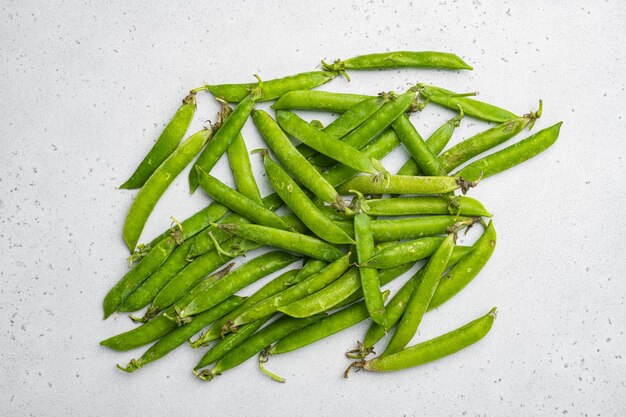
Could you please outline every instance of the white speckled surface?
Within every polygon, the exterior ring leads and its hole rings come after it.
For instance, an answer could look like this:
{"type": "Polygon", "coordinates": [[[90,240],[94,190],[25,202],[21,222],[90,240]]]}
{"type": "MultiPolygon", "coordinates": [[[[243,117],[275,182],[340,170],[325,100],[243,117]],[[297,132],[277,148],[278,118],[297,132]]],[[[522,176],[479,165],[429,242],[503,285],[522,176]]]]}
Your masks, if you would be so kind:
{"type": "MultiPolygon", "coordinates": [[[[146,415],[329,416],[339,415],[388,416],[626,416],[626,374],[625,349],[626,239],[621,219],[626,198],[621,181],[625,175],[625,4],[619,1],[429,2],[242,2],[156,2],[144,7],[122,1],[48,2],[2,0],[0,6],[0,414],[8,416],[142,416],[146,415]],[[564,120],[560,140],[553,148],[525,165],[485,181],[473,193],[493,211],[500,241],[493,259],[476,280],[454,300],[427,316],[415,341],[445,332],[498,305],[499,317],[490,336],[463,352],[432,364],[393,374],[355,374],[347,382],[340,377],[347,363],[342,353],[364,334],[365,324],[296,352],[272,359],[270,367],[289,381],[280,386],[261,375],[253,360],[205,385],[189,372],[201,353],[185,347],[129,376],[114,368],[142,352],[115,353],[99,346],[97,341],[133,326],[125,317],[102,322],[101,300],[109,288],[127,268],[120,228],[134,193],[115,189],[131,173],[189,89],[206,82],[249,81],[253,72],[267,78],[313,69],[320,59],[396,49],[448,50],[457,53],[475,67],[474,73],[447,73],[410,70],[353,74],[352,84],[337,78],[326,89],[373,93],[404,87],[420,79],[461,91],[480,90],[482,98],[520,113],[535,108],[538,97],[545,100],[544,114],[536,129],[564,120]]],[[[171,214],[182,219],[208,202],[202,192],[190,197],[182,176],[164,197],[150,219],[143,240],[162,230],[171,214]]],[[[413,118],[422,134],[427,135],[452,113],[433,107],[413,118]]],[[[216,104],[202,96],[195,127],[214,115],[216,104]]],[[[468,118],[453,140],[458,141],[486,126],[468,118]]],[[[251,149],[262,144],[250,122],[243,131],[251,149]]],[[[384,162],[395,168],[407,157],[400,149],[384,162]]],[[[215,170],[222,179],[231,181],[224,162],[215,170]]]]}

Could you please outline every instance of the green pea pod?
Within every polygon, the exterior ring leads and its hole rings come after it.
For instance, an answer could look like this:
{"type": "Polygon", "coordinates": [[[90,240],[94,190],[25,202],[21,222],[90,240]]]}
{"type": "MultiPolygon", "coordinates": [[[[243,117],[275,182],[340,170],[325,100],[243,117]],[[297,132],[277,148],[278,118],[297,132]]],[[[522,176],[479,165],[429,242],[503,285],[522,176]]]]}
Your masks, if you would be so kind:
{"type": "Polygon", "coordinates": [[[268,316],[276,312],[281,307],[292,303],[320,290],[340,277],[349,266],[349,262],[350,254],[349,253],[331,263],[319,272],[310,276],[299,283],[293,285],[281,292],[260,302],[241,314],[233,320],[233,325],[237,327],[243,324],[249,323],[268,316]]]}
{"type": "Polygon", "coordinates": [[[342,253],[338,248],[315,238],[298,233],[281,230],[259,225],[249,224],[236,225],[230,224],[224,224],[215,226],[228,231],[243,238],[256,242],[260,245],[267,245],[298,253],[313,258],[331,262],[341,257],[342,253]]]}
{"type": "Polygon", "coordinates": [[[366,201],[361,207],[362,210],[372,216],[397,216],[420,215],[447,214],[459,214],[465,216],[482,216],[491,217],[491,215],[486,209],[480,201],[466,196],[457,196],[452,198],[445,196],[421,196],[417,197],[402,197],[391,199],[371,199],[366,201]]]}
{"type": "Polygon", "coordinates": [[[145,183],[135,198],[128,212],[123,228],[123,233],[124,239],[131,253],[134,251],[142,231],[148,218],[157,202],[172,182],[193,159],[211,136],[211,130],[203,129],[190,137],[178,148],[159,166],[145,183]]]}
{"type": "Polygon", "coordinates": [[[445,194],[460,188],[465,192],[476,184],[463,181],[461,177],[439,176],[422,177],[391,175],[384,181],[375,181],[369,176],[362,175],[353,178],[343,183],[337,188],[337,192],[341,194],[346,194],[353,190],[363,194],[445,194]]]}
{"type": "Polygon", "coordinates": [[[330,81],[336,77],[339,73],[328,71],[312,71],[266,81],[261,81],[257,75],[257,83],[207,85],[205,88],[215,96],[229,102],[241,102],[251,93],[255,96],[255,100],[260,102],[276,99],[291,91],[298,90],[307,90],[324,84],[330,81]]]}
{"type": "Polygon", "coordinates": [[[327,266],[328,262],[323,261],[316,259],[308,259],[301,270],[294,276],[292,280],[285,282],[289,285],[296,284],[300,282],[305,278],[319,272],[327,266]]]}
{"type": "Polygon", "coordinates": [[[459,226],[459,223],[465,223],[470,224],[474,222],[474,219],[460,216],[450,216],[439,215],[435,216],[430,216],[382,220],[371,220],[371,228],[375,241],[380,242],[385,242],[408,239],[416,239],[421,237],[432,236],[447,233],[448,228],[459,226]]]}
{"type": "Polygon", "coordinates": [[[134,189],[141,188],[158,167],[170,156],[178,146],[183,138],[193,118],[196,108],[195,93],[190,93],[183,101],[182,105],[177,111],[174,116],[165,128],[152,148],[131,176],[120,188],[127,189],[134,189]]]}
{"type": "Polygon", "coordinates": [[[192,336],[218,318],[231,311],[243,302],[245,298],[236,296],[232,296],[210,310],[196,316],[193,321],[171,331],[152,346],[138,359],[132,359],[126,367],[122,367],[118,364],[118,368],[126,372],[132,372],[150,363],[163,357],[181,345],[192,336]]]}
{"type": "Polygon", "coordinates": [[[474,180],[491,176],[511,168],[537,155],[545,150],[549,147],[557,140],[562,122],[560,122],[546,129],[544,129],[529,137],[504,149],[489,155],[468,165],[459,171],[458,175],[463,175],[464,178],[474,179],[474,180]]]}
{"type": "Polygon", "coordinates": [[[456,111],[460,106],[467,115],[487,121],[501,123],[519,117],[509,111],[468,97],[469,94],[459,94],[441,88],[422,84],[418,84],[417,87],[420,94],[426,98],[427,102],[432,102],[444,107],[449,108],[456,111]]]}
{"type": "Polygon", "coordinates": [[[266,174],[273,188],[281,197],[298,218],[314,233],[319,237],[328,242],[336,244],[354,244],[353,240],[331,220],[326,217],[308,197],[306,194],[288,174],[264,152],[263,157],[266,174]]]}
{"type": "Polygon", "coordinates": [[[281,110],[277,112],[277,120],[279,124],[285,131],[317,151],[334,159],[361,172],[375,174],[379,173],[382,168],[378,163],[378,166],[368,157],[353,147],[315,128],[293,113],[285,110],[281,110]]]}
{"type": "MultiPolygon", "coordinates": [[[[439,155],[448,143],[450,140],[455,130],[459,125],[464,116],[462,107],[458,115],[450,119],[429,136],[429,138],[425,141],[427,149],[434,155],[439,155]]],[[[397,173],[397,175],[410,175],[419,176],[423,174],[416,161],[411,157],[400,169],[397,173]]]]}
{"type": "Polygon", "coordinates": [[[156,246],[143,258],[139,262],[136,266],[123,276],[121,280],[111,289],[105,297],[103,304],[104,312],[104,319],[108,318],[132,292],[136,290],[148,277],[162,265],[176,246],[175,240],[171,238],[161,242],[156,246]]]}
{"type": "MultiPolygon", "coordinates": [[[[381,291],[378,272],[375,268],[359,267],[359,273],[363,292],[366,305],[372,319],[376,322],[384,326],[384,302],[381,291]]],[[[369,216],[364,213],[358,213],[354,218],[354,224],[355,236],[358,259],[359,263],[363,262],[371,257],[374,253],[374,239],[372,233],[369,216]]]]}
{"type": "Polygon", "coordinates": [[[395,371],[424,364],[436,360],[454,353],[479,341],[489,332],[493,324],[496,314],[496,309],[494,308],[486,315],[444,335],[402,350],[394,354],[381,356],[368,361],[364,361],[354,362],[346,371],[343,376],[347,378],[348,373],[351,368],[363,369],[369,371],[380,372],[395,371]]]}
{"type": "Polygon", "coordinates": [[[398,68],[420,68],[449,69],[454,70],[459,69],[472,70],[473,68],[466,63],[457,55],[450,53],[431,51],[395,51],[357,56],[346,60],[337,60],[332,64],[328,64],[322,60],[323,69],[335,71],[356,70],[381,69],[398,68]]]}
{"type": "Polygon", "coordinates": [[[304,186],[325,202],[332,203],[340,203],[343,201],[332,185],[325,180],[322,176],[299,152],[282,130],[276,123],[269,114],[263,111],[258,110],[253,113],[253,119],[256,126],[266,142],[283,166],[304,186]]]}
{"type": "Polygon", "coordinates": [[[198,173],[198,181],[204,191],[212,198],[244,217],[258,224],[279,229],[288,229],[286,223],[276,214],[272,211],[257,203],[227,186],[217,179],[206,172],[200,166],[195,166],[198,173]]]}
{"type": "Polygon", "coordinates": [[[197,376],[207,381],[212,379],[217,375],[242,363],[281,338],[322,318],[324,314],[301,319],[297,319],[289,317],[283,317],[260,330],[252,336],[244,343],[229,352],[211,369],[207,369],[200,372],[195,372],[197,376]]]}
{"type": "Polygon", "coordinates": [[[298,90],[288,92],[279,98],[271,107],[275,110],[304,110],[323,111],[337,113],[343,113],[347,111],[363,101],[372,97],[372,96],[344,93],[330,92],[315,90],[298,90]]]}
{"type": "Polygon", "coordinates": [[[447,173],[442,165],[437,159],[436,155],[432,153],[407,116],[402,115],[395,120],[392,125],[398,136],[412,157],[416,162],[421,171],[426,175],[431,176],[446,175],[447,173]]]}
{"type": "Polygon", "coordinates": [[[188,303],[178,311],[178,317],[183,318],[197,314],[210,309],[238,291],[266,276],[283,268],[299,259],[298,257],[289,254],[285,252],[280,252],[276,251],[267,253],[251,260],[231,272],[225,277],[215,283],[210,294],[195,298],[188,303]]]}
{"type": "Polygon", "coordinates": [[[240,193],[258,204],[262,204],[262,200],[259,189],[254,176],[247,148],[244,140],[241,134],[238,134],[228,148],[227,152],[229,162],[233,175],[237,189],[240,193]]]}
{"type": "MultiPolygon", "coordinates": [[[[199,156],[195,163],[195,167],[201,167],[205,172],[210,173],[212,169],[231,144],[240,133],[242,128],[253,110],[255,102],[251,95],[242,100],[239,104],[227,118],[220,124],[215,134],[199,156]]],[[[195,191],[198,185],[197,169],[191,169],[188,179],[191,193],[195,191]]]]}
{"type": "Polygon", "coordinates": [[[455,245],[455,233],[450,233],[433,254],[425,267],[425,271],[422,279],[417,286],[410,299],[392,337],[383,354],[388,355],[399,352],[409,343],[414,336],[436,290],[442,275],[448,263],[455,245]]]}
{"type": "MultiPolygon", "coordinates": [[[[437,237],[427,237],[423,238],[399,243],[390,247],[386,248],[367,260],[363,265],[379,269],[388,269],[398,267],[408,262],[415,262],[430,257],[435,251],[444,238],[437,237]]],[[[461,246],[455,246],[453,252],[453,256],[464,256],[473,251],[473,247],[461,246]]]]}

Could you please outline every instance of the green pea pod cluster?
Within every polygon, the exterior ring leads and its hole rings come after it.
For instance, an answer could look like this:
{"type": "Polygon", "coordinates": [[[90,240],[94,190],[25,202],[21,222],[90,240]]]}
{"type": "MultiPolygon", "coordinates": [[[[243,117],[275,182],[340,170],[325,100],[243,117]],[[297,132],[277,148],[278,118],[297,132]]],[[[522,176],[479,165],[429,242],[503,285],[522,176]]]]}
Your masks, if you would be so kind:
{"type": "Polygon", "coordinates": [[[343,376],[353,369],[384,373],[416,366],[450,355],[484,338],[494,323],[496,308],[461,327],[430,340],[419,340],[419,326],[428,314],[457,295],[479,275],[495,251],[496,235],[491,213],[481,201],[465,195],[485,179],[512,168],[546,151],[558,138],[562,123],[557,123],[507,147],[500,146],[534,125],[542,115],[542,100],[537,111],[519,114],[472,97],[477,93],[460,93],[420,82],[403,93],[388,91],[375,95],[315,90],[336,78],[350,80],[350,73],[368,70],[431,68],[461,72],[474,69],[454,53],[431,51],[391,51],[322,63],[322,69],[284,77],[241,84],[209,84],[192,90],[133,174],[120,188],[138,190],[123,224],[123,239],[130,252],[131,267],[103,298],[104,318],[126,311],[139,326],[101,341],[102,345],[120,352],[151,344],[143,354],[120,369],[131,373],[163,357],[186,342],[196,349],[206,349],[193,371],[201,380],[210,380],[258,354],[260,370],[278,382],[286,381],[265,368],[270,356],[294,351],[366,321],[369,329],[346,355],[351,361],[343,376]],[[190,164],[188,183],[192,194],[199,185],[211,203],[185,220],[168,219],[169,227],[145,244],[139,243],[154,207],[180,173],[190,164]],[[183,140],[196,112],[196,99],[203,94],[210,94],[221,103],[216,122],[183,140]],[[429,103],[455,112],[428,136],[421,136],[417,113],[430,110],[429,103]],[[250,118],[267,146],[252,152],[259,154],[264,172],[256,174],[242,130],[250,118]],[[460,141],[452,141],[465,116],[494,125],[460,141]],[[400,147],[407,155],[406,161],[394,175],[385,168],[387,155],[400,147]],[[471,246],[457,245],[457,235],[479,225],[483,231],[471,246]],[[214,168],[226,153],[234,182],[233,188],[214,168]],[[299,113],[304,110],[336,114],[326,126],[299,113]],[[389,284],[410,271],[414,272],[394,294],[389,284]],[[258,102],[272,101],[273,113],[256,108],[258,102]],[[275,191],[263,198],[266,188],[275,191]],[[377,350],[381,352],[377,357],[367,358],[377,350]],[[499,145],[499,151],[486,154],[499,145]]]}

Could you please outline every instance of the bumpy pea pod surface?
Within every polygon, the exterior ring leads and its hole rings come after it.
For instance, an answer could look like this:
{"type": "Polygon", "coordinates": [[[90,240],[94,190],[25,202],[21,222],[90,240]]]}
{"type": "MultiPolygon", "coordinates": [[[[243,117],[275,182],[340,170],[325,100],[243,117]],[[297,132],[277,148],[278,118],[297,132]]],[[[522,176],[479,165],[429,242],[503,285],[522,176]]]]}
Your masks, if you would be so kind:
{"type": "Polygon", "coordinates": [[[134,251],[142,231],[149,216],[160,198],[172,182],[193,159],[200,151],[211,135],[211,130],[203,129],[190,137],[178,148],[157,168],[144,185],[136,196],[127,214],[123,228],[123,237],[131,253],[134,251]]]}
{"type": "Polygon", "coordinates": [[[481,340],[491,330],[496,314],[496,309],[494,308],[486,315],[444,335],[402,350],[400,352],[390,355],[378,357],[368,361],[354,362],[346,371],[344,375],[346,379],[351,368],[363,369],[368,371],[381,372],[394,371],[421,365],[447,356],[465,348],[481,340]]]}
{"type": "Polygon", "coordinates": [[[416,161],[417,165],[424,174],[429,176],[446,175],[446,171],[435,155],[432,153],[407,116],[403,114],[394,121],[392,125],[398,136],[414,160],[416,161]]]}
{"type": "Polygon", "coordinates": [[[459,226],[459,222],[469,224],[474,223],[474,219],[460,216],[440,216],[430,216],[382,220],[372,220],[371,225],[372,233],[376,242],[385,242],[408,239],[416,239],[422,237],[439,235],[447,232],[448,228],[455,226],[459,226]]]}
{"type": "Polygon", "coordinates": [[[468,183],[459,177],[441,176],[410,176],[390,175],[386,181],[375,181],[369,176],[362,176],[352,178],[337,187],[337,192],[341,194],[347,194],[352,190],[357,191],[363,194],[444,194],[455,190],[461,188],[465,191],[476,184],[468,183]]]}
{"type": "Polygon", "coordinates": [[[343,113],[347,111],[363,101],[373,97],[364,95],[344,93],[331,92],[311,90],[301,90],[299,91],[292,91],[285,94],[278,99],[271,107],[275,110],[308,110],[323,111],[337,113],[343,113]]]}
{"type": "Polygon", "coordinates": [[[361,207],[362,210],[372,216],[397,216],[420,215],[447,214],[459,214],[465,216],[480,216],[491,217],[491,215],[479,200],[464,196],[449,197],[445,196],[420,196],[418,197],[402,197],[390,199],[371,199],[366,201],[361,207]]]}
{"type": "Polygon", "coordinates": [[[331,64],[322,61],[323,68],[334,71],[379,69],[398,68],[422,68],[445,69],[455,70],[460,69],[470,70],[474,69],[456,55],[451,53],[432,51],[395,51],[391,52],[377,53],[358,56],[344,60],[337,60],[331,64]]]}
{"type": "Polygon", "coordinates": [[[123,189],[134,189],[142,187],[148,179],[154,172],[172,153],[177,148],[184,136],[193,118],[196,108],[195,93],[190,93],[183,101],[182,105],[175,114],[163,131],[152,148],[128,180],[119,187],[123,189]]]}
{"type": "Polygon", "coordinates": [[[243,138],[240,132],[235,138],[227,150],[228,159],[235,182],[236,188],[240,193],[258,204],[262,204],[262,200],[259,189],[254,176],[247,147],[243,138]]]}
{"type": "Polygon", "coordinates": [[[292,91],[299,90],[307,90],[324,84],[335,78],[338,74],[337,72],[327,71],[312,71],[270,80],[263,81],[257,76],[257,83],[207,85],[205,88],[215,96],[229,102],[240,102],[246,98],[249,94],[253,95],[256,101],[262,102],[276,99],[292,91]]]}
{"type": "Polygon", "coordinates": [[[560,122],[546,129],[544,129],[529,137],[500,151],[494,153],[472,163],[460,170],[458,174],[470,179],[475,179],[488,177],[494,175],[511,168],[534,157],[548,148],[557,140],[562,122],[560,122]]]}

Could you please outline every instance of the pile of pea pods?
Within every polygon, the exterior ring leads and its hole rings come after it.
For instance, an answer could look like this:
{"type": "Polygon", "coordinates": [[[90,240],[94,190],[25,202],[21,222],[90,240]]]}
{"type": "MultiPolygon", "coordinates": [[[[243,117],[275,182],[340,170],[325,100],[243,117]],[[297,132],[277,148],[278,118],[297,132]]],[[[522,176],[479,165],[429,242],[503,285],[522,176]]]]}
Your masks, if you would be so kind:
{"type": "Polygon", "coordinates": [[[476,277],[495,250],[496,234],[490,214],[480,201],[464,195],[486,179],[542,153],[557,140],[561,122],[491,154],[481,155],[533,126],[542,109],[521,116],[474,98],[472,93],[456,93],[433,85],[417,84],[403,93],[388,92],[373,96],[322,91],[313,89],[351,72],[392,68],[430,68],[460,71],[473,69],[460,58],[451,53],[402,51],[365,55],[323,64],[321,70],[246,84],[205,85],[191,91],[142,162],[121,188],[139,190],[124,222],[123,237],[130,251],[131,268],[104,298],[104,317],[128,311],[138,327],[100,342],[118,352],[152,344],[142,356],[119,368],[129,373],[163,357],[188,341],[191,347],[207,350],[192,372],[207,381],[257,355],[261,369],[276,381],[285,381],[265,368],[268,357],[296,350],[367,320],[371,324],[360,342],[346,344],[349,369],[383,372],[417,366],[454,353],[482,339],[491,330],[496,314],[495,307],[463,326],[435,338],[410,346],[425,313],[450,300],[476,277]],[[193,164],[188,179],[192,194],[199,186],[213,202],[184,221],[173,221],[170,228],[146,244],[137,245],[149,215],[170,184],[189,164],[193,164]],[[261,195],[241,129],[250,117],[268,147],[254,151],[262,158],[266,176],[275,194],[261,195]],[[424,140],[408,116],[434,105],[459,112],[424,140]],[[183,140],[196,111],[196,95],[209,93],[222,103],[216,122],[183,140]],[[492,123],[488,129],[445,149],[464,116],[492,123]],[[389,173],[380,160],[400,145],[411,155],[396,174],[389,173]],[[237,187],[231,188],[210,174],[213,168],[226,153],[237,187]],[[298,109],[333,113],[337,116],[328,126],[299,117],[298,109]],[[470,227],[482,227],[482,236],[471,246],[456,245],[457,233],[470,227]],[[421,261],[423,265],[394,295],[383,288],[421,261]],[[237,295],[246,287],[280,271],[250,296],[237,295]],[[273,101],[274,114],[255,108],[256,102],[273,101]],[[248,253],[245,263],[235,269],[231,261],[248,253]],[[263,247],[274,248],[255,256],[253,250],[263,247]],[[288,214],[275,213],[282,205],[288,214]]]}

